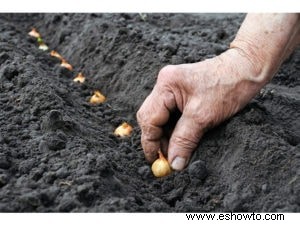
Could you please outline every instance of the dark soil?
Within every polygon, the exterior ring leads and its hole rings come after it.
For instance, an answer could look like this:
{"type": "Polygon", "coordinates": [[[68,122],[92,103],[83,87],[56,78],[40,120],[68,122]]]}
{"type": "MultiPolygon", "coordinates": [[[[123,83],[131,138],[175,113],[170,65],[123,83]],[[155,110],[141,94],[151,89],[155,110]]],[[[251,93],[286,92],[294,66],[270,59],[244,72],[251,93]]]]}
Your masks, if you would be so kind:
{"type": "Polygon", "coordinates": [[[196,62],[216,55],[225,50],[233,39],[245,15],[149,14],[144,19],[138,14],[0,14],[0,208],[1,212],[54,212],[59,211],[88,212],[168,212],[207,211],[211,212],[230,211],[260,212],[265,211],[300,212],[300,62],[300,48],[284,63],[274,79],[239,114],[207,133],[201,142],[188,168],[161,179],[153,178],[149,164],[145,161],[140,142],[140,131],[135,118],[135,113],[154,85],[158,71],[165,65],[196,62]],[[74,73],[60,67],[58,60],[38,48],[36,40],[27,34],[35,26],[49,47],[59,52],[75,67],[74,73]],[[133,136],[121,140],[113,135],[114,128],[126,120],[134,126],[133,136]],[[88,100],[96,88],[107,96],[107,102],[98,106],[89,105],[88,100]],[[86,84],[76,84],[71,80],[81,70],[87,77],[86,84]]]}

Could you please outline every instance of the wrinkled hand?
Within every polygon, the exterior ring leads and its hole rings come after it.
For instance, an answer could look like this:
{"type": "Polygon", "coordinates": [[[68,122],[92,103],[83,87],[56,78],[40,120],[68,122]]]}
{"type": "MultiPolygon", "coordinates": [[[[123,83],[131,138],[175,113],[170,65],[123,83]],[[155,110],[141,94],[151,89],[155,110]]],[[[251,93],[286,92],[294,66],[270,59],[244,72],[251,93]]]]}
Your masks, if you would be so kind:
{"type": "Polygon", "coordinates": [[[241,109],[274,75],[283,61],[296,47],[300,42],[300,14],[290,13],[248,14],[228,50],[219,56],[198,63],[173,66],[167,66],[160,71],[156,84],[152,92],[146,99],[137,114],[137,119],[142,131],[141,141],[147,161],[153,162],[157,157],[157,153],[160,148],[168,156],[168,160],[174,170],[182,170],[188,163],[193,151],[206,130],[218,124],[231,116],[241,109]],[[182,113],[173,130],[168,129],[168,123],[172,121],[171,114],[177,109],[182,113]],[[168,131],[172,131],[169,138],[168,131]]]}
{"type": "Polygon", "coordinates": [[[260,72],[248,58],[237,49],[229,49],[224,53],[214,58],[197,63],[172,66],[167,66],[162,69],[158,75],[157,82],[151,93],[146,99],[137,113],[137,119],[142,131],[141,140],[146,159],[151,163],[158,157],[157,153],[160,148],[168,155],[168,160],[174,170],[181,170],[186,167],[193,152],[200,140],[206,130],[218,124],[231,116],[241,109],[259,90],[263,85],[263,81],[252,75],[256,75],[260,72]],[[167,135],[164,128],[170,119],[170,115],[177,109],[182,113],[171,134],[170,139],[166,138],[167,135]]]}

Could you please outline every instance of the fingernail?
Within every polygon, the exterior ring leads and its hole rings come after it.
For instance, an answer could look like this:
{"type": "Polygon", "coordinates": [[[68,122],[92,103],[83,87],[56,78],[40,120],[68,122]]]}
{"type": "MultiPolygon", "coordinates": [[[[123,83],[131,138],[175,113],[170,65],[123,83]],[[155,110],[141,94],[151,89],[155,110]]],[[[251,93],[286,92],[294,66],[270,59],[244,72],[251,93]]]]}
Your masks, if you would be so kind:
{"type": "Polygon", "coordinates": [[[186,159],[181,157],[176,157],[171,164],[172,169],[176,170],[180,170],[184,169],[186,163],[186,159]]]}

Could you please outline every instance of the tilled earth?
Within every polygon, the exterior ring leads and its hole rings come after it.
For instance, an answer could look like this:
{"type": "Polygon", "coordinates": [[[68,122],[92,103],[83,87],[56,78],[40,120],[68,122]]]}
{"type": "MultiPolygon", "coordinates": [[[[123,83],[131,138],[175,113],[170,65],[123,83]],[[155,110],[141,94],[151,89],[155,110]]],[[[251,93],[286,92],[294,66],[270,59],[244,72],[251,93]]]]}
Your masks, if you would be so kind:
{"type": "Polygon", "coordinates": [[[188,168],[181,172],[175,172],[165,178],[157,179],[152,175],[149,164],[145,161],[140,142],[140,131],[135,120],[135,113],[153,87],[158,72],[164,65],[196,62],[216,55],[227,49],[245,16],[241,14],[213,15],[206,14],[36,14],[0,14],[0,212],[56,212],[60,211],[87,212],[182,212],[193,211],[210,212],[229,211],[260,212],[265,211],[300,212],[300,68],[300,48],[282,65],[274,79],[240,113],[207,133],[202,140],[188,168]],[[35,39],[27,35],[33,26],[38,29],[49,48],[58,51],[75,68],[72,72],[60,66],[58,59],[50,56],[49,51],[40,50],[35,39]],[[130,122],[134,128],[132,136],[128,138],[118,138],[113,135],[114,128],[124,121],[130,122]],[[97,88],[107,97],[107,101],[97,106],[92,105],[87,101],[97,88]],[[83,85],[71,81],[78,72],[83,72],[88,79],[83,85]]]}

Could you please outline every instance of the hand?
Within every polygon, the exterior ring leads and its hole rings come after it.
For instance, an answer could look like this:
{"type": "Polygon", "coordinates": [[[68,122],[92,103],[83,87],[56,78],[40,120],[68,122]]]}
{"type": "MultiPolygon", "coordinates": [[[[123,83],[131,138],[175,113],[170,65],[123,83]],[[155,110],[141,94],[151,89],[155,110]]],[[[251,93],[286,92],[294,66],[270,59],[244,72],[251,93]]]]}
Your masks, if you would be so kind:
{"type": "Polygon", "coordinates": [[[239,49],[230,49],[217,57],[193,64],[185,64],[173,66],[167,66],[162,69],[158,75],[157,82],[151,93],[146,99],[137,113],[137,119],[142,131],[141,142],[146,158],[149,162],[153,162],[157,157],[157,153],[160,148],[168,155],[168,160],[171,166],[175,170],[182,170],[188,163],[190,158],[200,139],[206,130],[218,124],[233,115],[245,105],[260,89],[263,85],[264,81],[257,78],[260,71],[239,49]],[[177,109],[182,113],[173,131],[169,140],[165,138],[166,134],[164,127],[170,119],[170,114],[177,109]]]}
{"type": "Polygon", "coordinates": [[[206,130],[218,124],[231,116],[241,109],[274,75],[283,61],[296,47],[300,42],[300,15],[291,13],[283,14],[248,14],[231,45],[229,50],[219,56],[198,63],[173,66],[167,66],[160,71],[156,84],[152,92],[146,99],[137,114],[137,119],[142,131],[141,141],[147,161],[152,162],[157,158],[157,152],[161,148],[164,153],[168,155],[168,160],[174,170],[182,170],[188,163],[193,151],[206,130]],[[167,134],[171,130],[165,129],[170,120],[170,116],[177,108],[182,114],[171,134],[169,140],[167,134]]]}

